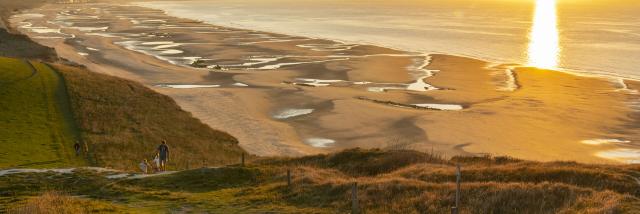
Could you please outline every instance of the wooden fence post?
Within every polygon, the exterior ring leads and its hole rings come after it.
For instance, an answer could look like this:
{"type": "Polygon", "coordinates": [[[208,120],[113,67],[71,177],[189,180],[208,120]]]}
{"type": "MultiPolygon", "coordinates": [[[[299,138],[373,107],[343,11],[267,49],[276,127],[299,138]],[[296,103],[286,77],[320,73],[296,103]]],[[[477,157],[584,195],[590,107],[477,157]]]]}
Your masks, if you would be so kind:
{"type": "Polygon", "coordinates": [[[452,207],[451,213],[454,214],[458,214],[460,206],[460,187],[461,177],[460,164],[458,163],[456,167],[456,188],[455,203],[455,207],[452,207]]]}
{"type": "Polygon", "coordinates": [[[357,182],[354,182],[352,185],[352,198],[351,196],[352,204],[352,214],[358,214],[360,213],[358,200],[357,195],[357,182]]]}
{"type": "Polygon", "coordinates": [[[291,173],[290,169],[287,169],[287,188],[290,189],[291,189],[291,173]]]}

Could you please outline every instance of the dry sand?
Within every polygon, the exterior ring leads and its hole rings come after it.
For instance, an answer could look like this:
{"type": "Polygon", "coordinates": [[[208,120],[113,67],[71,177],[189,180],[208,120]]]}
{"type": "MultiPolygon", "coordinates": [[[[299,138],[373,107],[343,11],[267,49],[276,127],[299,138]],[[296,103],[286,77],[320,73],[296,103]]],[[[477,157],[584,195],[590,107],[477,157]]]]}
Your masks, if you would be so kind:
{"type": "Polygon", "coordinates": [[[254,154],[266,156],[280,155],[293,156],[327,152],[353,147],[376,148],[407,148],[445,153],[449,156],[481,154],[505,155],[534,160],[573,160],[592,163],[619,163],[640,161],[640,96],[632,90],[640,89],[639,82],[581,77],[561,72],[494,64],[474,59],[445,55],[426,55],[367,45],[344,44],[331,41],[215,26],[190,20],[167,16],[161,11],[137,7],[106,4],[63,5],[50,4],[24,13],[44,16],[25,15],[12,18],[12,25],[40,43],[56,48],[60,56],[88,66],[91,70],[138,81],[173,98],[186,110],[213,128],[227,131],[238,138],[242,147],[254,154]],[[410,107],[415,104],[442,104],[465,109],[446,111],[410,107]],[[182,89],[156,87],[158,84],[193,85],[215,85],[219,87],[182,89]],[[424,77],[425,82],[440,89],[432,90],[426,85],[412,84],[424,77]],[[61,29],[59,34],[45,29],[61,29]],[[219,64],[223,70],[214,69],[219,64]]]}

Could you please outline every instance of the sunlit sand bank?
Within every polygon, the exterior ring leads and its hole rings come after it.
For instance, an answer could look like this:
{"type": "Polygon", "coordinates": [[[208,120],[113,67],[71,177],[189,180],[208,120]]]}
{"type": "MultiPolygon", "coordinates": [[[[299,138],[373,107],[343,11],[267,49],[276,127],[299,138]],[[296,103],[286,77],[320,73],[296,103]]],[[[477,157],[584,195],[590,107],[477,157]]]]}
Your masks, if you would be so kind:
{"type": "Polygon", "coordinates": [[[510,65],[497,65],[474,59],[447,55],[414,53],[368,45],[346,44],[333,41],[216,26],[191,20],[167,16],[161,11],[133,6],[120,6],[107,4],[63,5],[51,4],[12,18],[12,25],[42,44],[55,47],[60,56],[85,65],[91,70],[139,81],[175,99],[184,109],[214,128],[226,131],[238,138],[244,149],[258,155],[284,155],[293,156],[326,152],[355,147],[374,148],[401,147],[419,150],[438,151],[451,155],[494,154],[536,160],[574,160],[584,162],[622,163],[640,161],[635,155],[640,151],[640,96],[637,92],[640,82],[581,77],[565,73],[510,65]]]}

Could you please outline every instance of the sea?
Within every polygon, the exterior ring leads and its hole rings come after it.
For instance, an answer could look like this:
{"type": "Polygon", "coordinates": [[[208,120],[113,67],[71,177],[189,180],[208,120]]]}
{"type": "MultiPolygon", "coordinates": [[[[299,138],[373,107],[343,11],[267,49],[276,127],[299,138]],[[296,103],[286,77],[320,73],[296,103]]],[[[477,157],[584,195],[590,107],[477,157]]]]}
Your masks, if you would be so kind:
{"type": "Polygon", "coordinates": [[[470,57],[497,63],[512,63],[526,65],[530,64],[529,51],[536,4],[542,1],[554,1],[556,8],[558,41],[557,62],[557,69],[581,74],[640,80],[640,5],[640,1],[616,0],[591,0],[587,1],[567,0],[514,0],[399,0],[393,1],[359,0],[194,0],[190,1],[152,1],[133,3],[140,6],[164,10],[168,15],[204,21],[215,25],[264,31],[307,37],[329,39],[347,43],[370,44],[413,52],[446,54],[470,57]]]}

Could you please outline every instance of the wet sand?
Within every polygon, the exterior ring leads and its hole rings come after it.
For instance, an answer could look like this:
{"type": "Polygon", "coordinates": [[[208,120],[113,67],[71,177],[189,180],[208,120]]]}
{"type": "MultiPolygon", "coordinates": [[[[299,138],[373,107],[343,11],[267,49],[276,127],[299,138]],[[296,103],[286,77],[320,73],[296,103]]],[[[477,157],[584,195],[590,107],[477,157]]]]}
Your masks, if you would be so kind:
{"type": "Polygon", "coordinates": [[[592,163],[627,163],[640,161],[640,95],[634,91],[640,89],[639,82],[575,76],[567,73],[508,65],[498,65],[470,58],[436,54],[413,53],[368,45],[344,44],[333,41],[216,26],[191,20],[167,16],[161,11],[133,6],[122,6],[106,4],[63,5],[49,4],[11,19],[12,25],[38,42],[55,48],[60,56],[87,66],[91,70],[138,81],[173,98],[186,110],[213,128],[226,131],[238,138],[242,147],[254,154],[264,156],[296,156],[335,151],[352,147],[375,148],[405,148],[456,155],[493,154],[541,161],[570,160],[592,163]]]}

